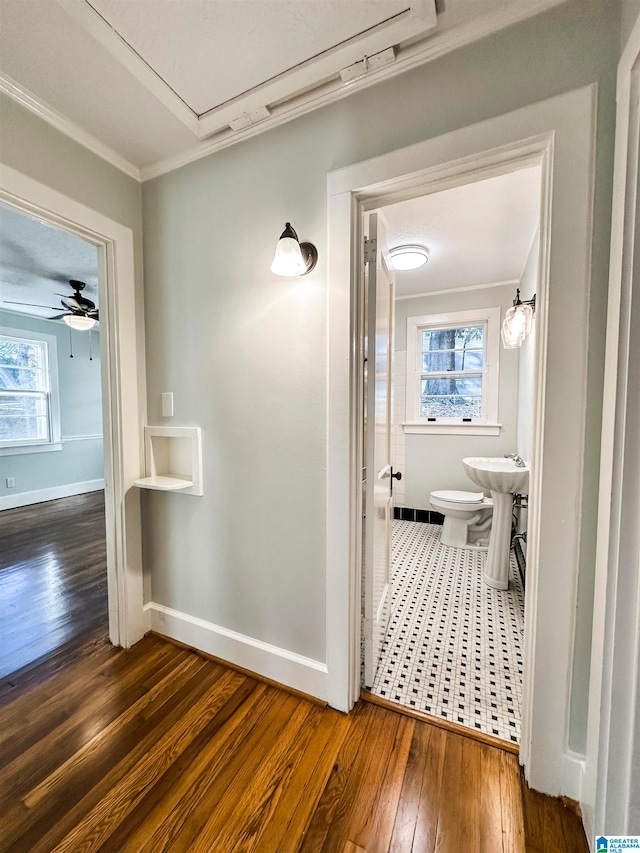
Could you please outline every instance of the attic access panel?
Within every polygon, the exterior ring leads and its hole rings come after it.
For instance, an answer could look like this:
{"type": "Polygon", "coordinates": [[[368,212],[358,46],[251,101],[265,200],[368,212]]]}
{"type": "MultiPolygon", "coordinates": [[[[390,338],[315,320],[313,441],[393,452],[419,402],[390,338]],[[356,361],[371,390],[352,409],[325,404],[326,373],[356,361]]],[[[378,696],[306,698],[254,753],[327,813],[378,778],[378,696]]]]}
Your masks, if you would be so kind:
{"type": "MultiPolygon", "coordinates": [[[[95,33],[100,22],[104,26],[101,40],[131,71],[134,56],[138,66],[136,76],[158,95],[158,77],[165,84],[162,99],[168,105],[174,99],[172,110],[178,115],[188,107],[201,139],[244,117],[265,118],[269,104],[283,101],[338,75],[341,69],[403,41],[422,35],[436,26],[435,0],[187,0],[92,0],[84,6],[83,23],[95,33]],[[101,18],[101,22],[88,20],[90,15],[101,18]]],[[[76,17],[79,5],[59,0],[76,17]]]]}

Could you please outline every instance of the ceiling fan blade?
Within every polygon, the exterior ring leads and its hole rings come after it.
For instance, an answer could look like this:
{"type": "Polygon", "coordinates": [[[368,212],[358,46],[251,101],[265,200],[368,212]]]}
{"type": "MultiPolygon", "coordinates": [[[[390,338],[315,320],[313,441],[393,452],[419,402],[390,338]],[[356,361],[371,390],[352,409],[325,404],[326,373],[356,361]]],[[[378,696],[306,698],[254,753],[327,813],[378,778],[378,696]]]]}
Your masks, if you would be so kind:
{"type": "Polygon", "coordinates": [[[48,306],[39,304],[31,303],[25,303],[8,300],[2,300],[6,304],[13,304],[31,307],[38,307],[45,308],[51,310],[58,310],[57,307],[48,306]]]}
{"type": "Polygon", "coordinates": [[[57,320],[61,319],[66,316],[70,316],[69,315],[66,311],[65,313],[59,314],[49,318],[47,319],[51,320],[57,320]]]}

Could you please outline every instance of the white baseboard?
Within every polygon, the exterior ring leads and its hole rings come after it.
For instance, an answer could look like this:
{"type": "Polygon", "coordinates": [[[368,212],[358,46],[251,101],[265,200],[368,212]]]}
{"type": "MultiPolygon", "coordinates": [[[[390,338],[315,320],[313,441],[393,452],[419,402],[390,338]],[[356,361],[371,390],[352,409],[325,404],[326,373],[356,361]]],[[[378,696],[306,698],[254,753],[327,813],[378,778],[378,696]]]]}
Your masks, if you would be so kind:
{"type": "Polygon", "coordinates": [[[10,495],[0,496],[0,510],[11,509],[57,499],[102,490],[106,487],[104,479],[91,480],[10,495]]]}
{"type": "Polygon", "coordinates": [[[582,799],[583,782],[585,770],[585,757],[577,753],[567,751],[563,757],[562,781],[560,791],[566,796],[580,803],[582,799]]]}
{"type": "Polygon", "coordinates": [[[150,601],[143,607],[149,619],[149,628],[154,631],[291,688],[326,701],[328,673],[327,664],[303,656],[150,601]]]}

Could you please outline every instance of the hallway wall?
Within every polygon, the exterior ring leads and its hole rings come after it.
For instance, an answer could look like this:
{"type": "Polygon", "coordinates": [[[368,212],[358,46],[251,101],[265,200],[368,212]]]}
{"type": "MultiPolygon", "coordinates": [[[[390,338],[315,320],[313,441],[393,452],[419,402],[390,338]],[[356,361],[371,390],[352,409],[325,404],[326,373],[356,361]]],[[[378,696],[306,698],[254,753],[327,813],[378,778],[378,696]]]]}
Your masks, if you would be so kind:
{"type": "MultiPolygon", "coordinates": [[[[584,477],[581,583],[593,576],[599,433],[608,261],[615,73],[620,33],[619,5],[572,0],[544,14],[143,185],[149,423],[161,423],[160,394],[173,390],[177,413],[171,424],[203,426],[204,497],[152,494],[146,497],[145,551],[153,602],[321,662],[325,659],[326,278],[327,262],[326,172],[597,81],[599,85],[597,168],[591,294],[589,375],[586,396],[588,424],[584,477]],[[275,243],[285,221],[291,221],[302,239],[311,239],[320,250],[317,269],[304,279],[279,279],[268,272],[275,243]]],[[[581,636],[575,650],[574,704],[569,743],[583,751],[590,638],[581,636]]],[[[578,604],[588,620],[592,601],[585,592],[578,604]]]]}

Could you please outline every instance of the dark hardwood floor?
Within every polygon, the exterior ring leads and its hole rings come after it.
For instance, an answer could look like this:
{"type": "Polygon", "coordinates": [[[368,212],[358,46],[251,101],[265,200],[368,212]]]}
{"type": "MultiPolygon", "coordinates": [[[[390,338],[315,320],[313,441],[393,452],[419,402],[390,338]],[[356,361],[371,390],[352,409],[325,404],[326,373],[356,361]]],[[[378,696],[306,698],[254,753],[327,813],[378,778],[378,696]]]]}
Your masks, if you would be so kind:
{"type": "MultiPolygon", "coordinates": [[[[58,666],[88,639],[106,636],[108,624],[104,499],[102,491],[0,512],[0,694],[11,692],[11,688],[28,680],[29,670],[46,657],[57,659],[58,666]]],[[[55,668],[55,659],[49,663],[55,668]]]]}
{"type": "Polygon", "coordinates": [[[198,853],[319,853],[411,853],[586,853],[587,847],[578,817],[558,801],[529,791],[514,754],[362,701],[349,716],[254,679],[150,634],[128,652],[95,642],[83,648],[77,659],[53,676],[45,670],[43,680],[0,711],[0,850],[15,853],[83,852],[152,853],[163,851],[198,853]]]}

